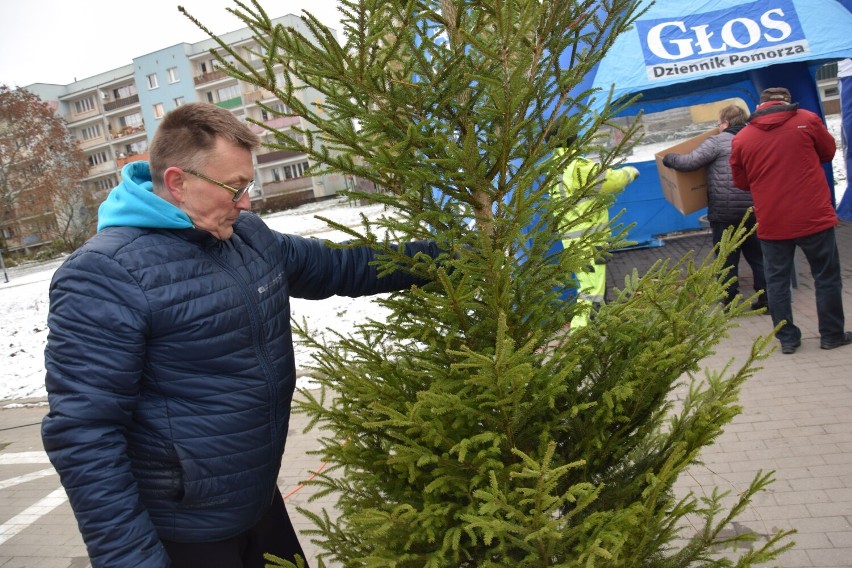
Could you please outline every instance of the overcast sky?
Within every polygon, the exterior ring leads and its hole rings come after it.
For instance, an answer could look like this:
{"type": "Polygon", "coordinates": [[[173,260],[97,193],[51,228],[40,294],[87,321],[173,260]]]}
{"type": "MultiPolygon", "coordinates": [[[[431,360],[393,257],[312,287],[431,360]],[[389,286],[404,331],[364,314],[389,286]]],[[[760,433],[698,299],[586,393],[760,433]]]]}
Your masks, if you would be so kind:
{"type": "MultiPolygon", "coordinates": [[[[36,83],[66,84],[132,63],[132,58],[183,42],[192,43],[207,39],[206,35],[177,10],[177,5],[181,5],[215,34],[223,34],[246,26],[225,8],[238,8],[232,0],[143,0],[139,2],[124,2],[112,0],[0,0],[0,83],[16,88],[36,83]]],[[[301,15],[304,8],[329,26],[336,29],[341,39],[337,0],[260,0],[260,5],[271,18],[292,14],[301,15]]]]}

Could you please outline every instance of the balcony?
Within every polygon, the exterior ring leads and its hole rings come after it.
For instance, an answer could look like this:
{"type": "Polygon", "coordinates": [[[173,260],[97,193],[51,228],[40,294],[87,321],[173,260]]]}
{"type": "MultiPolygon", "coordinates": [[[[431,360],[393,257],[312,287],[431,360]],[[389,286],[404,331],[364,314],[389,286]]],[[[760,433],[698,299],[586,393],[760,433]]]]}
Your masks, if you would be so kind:
{"type": "Polygon", "coordinates": [[[263,191],[264,197],[268,198],[290,193],[297,192],[307,189],[313,189],[312,177],[307,176],[305,177],[288,179],[275,182],[267,182],[263,183],[263,191]]]}
{"type": "Polygon", "coordinates": [[[120,169],[124,167],[128,163],[143,160],[147,160],[149,155],[147,151],[143,153],[129,155],[121,157],[121,155],[116,161],[116,166],[120,169]]]}
{"type": "Polygon", "coordinates": [[[117,139],[137,135],[141,133],[145,134],[145,128],[143,124],[139,126],[127,126],[117,131],[110,131],[111,136],[114,140],[117,139]]]}
{"type": "Polygon", "coordinates": [[[298,156],[307,156],[302,153],[283,150],[273,150],[265,153],[261,152],[256,154],[257,162],[259,164],[266,164],[291,158],[298,156]]]}
{"type": "Polygon", "coordinates": [[[133,96],[126,97],[104,104],[104,112],[109,112],[135,104],[139,104],[139,99],[138,95],[131,95],[133,96]]]}
{"type": "Polygon", "coordinates": [[[264,89],[257,89],[244,94],[244,98],[246,103],[250,103],[257,102],[263,100],[274,98],[274,96],[271,92],[264,89]]]}
{"type": "Polygon", "coordinates": [[[88,110],[83,112],[79,112],[72,111],[71,116],[70,114],[69,122],[75,122],[84,120],[88,118],[94,118],[98,117],[100,113],[96,107],[95,109],[88,110]]]}
{"type": "Polygon", "coordinates": [[[273,182],[267,182],[263,184],[263,195],[261,199],[252,199],[253,206],[262,209],[277,210],[295,207],[315,200],[312,178],[308,177],[303,177],[273,182]]]}
{"type": "Polygon", "coordinates": [[[42,246],[48,245],[53,241],[48,233],[32,233],[22,237],[11,237],[5,239],[7,249],[9,253],[16,253],[28,254],[42,246]]]}
{"type": "MultiPolygon", "coordinates": [[[[278,130],[293,126],[296,126],[300,124],[300,117],[296,116],[280,116],[264,122],[265,126],[278,130]]],[[[257,134],[261,134],[267,132],[267,131],[264,127],[254,124],[249,123],[248,125],[251,130],[257,134]]]]}
{"type": "Polygon", "coordinates": [[[238,96],[233,98],[215,103],[216,105],[226,109],[231,109],[242,105],[242,98],[238,96]]]}
{"type": "Polygon", "coordinates": [[[51,229],[56,227],[55,217],[52,212],[27,212],[18,210],[14,213],[15,218],[5,222],[0,225],[9,235],[4,239],[6,248],[10,253],[17,252],[28,254],[42,246],[52,243],[52,234],[51,229]]]}
{"type": "Polygon", "coordinates": [[[207,83],[215,81],[220,80],[228,76],[221,70],[216,70],[210,72],[199,75],[194,77],[194,85],[197,86],[207,83]]]}
{"type": "Polygon", "coordinates": [[[94,147],[105,143],[106,141],[105,137],[102,135],[97,137],[86,140],[78,140],[78,144],[79,148],[84,150],[89,149],[94,147]]]}
{"type": "Polygon", "coordinates": [[[90,177],[95,176],[114,171],[114,166],[111,160],[103,163],[92,166],[89,167],[88,176],[90,177]]]}

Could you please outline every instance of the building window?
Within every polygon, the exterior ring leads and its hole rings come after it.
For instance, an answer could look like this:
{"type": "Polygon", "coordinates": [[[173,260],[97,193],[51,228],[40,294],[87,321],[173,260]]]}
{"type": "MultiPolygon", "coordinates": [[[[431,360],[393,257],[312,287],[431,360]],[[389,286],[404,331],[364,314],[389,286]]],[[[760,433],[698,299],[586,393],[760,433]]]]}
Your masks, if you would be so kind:
{"type": "Polygon", "coordinates": [[[141,126],[143,125],[142,117],[140,113],[134,113],[134,114],[122,117],[119,118],[119,123],[121,128],[129,127],[133,128],[141,126]]]}
{"type": "Polygon", "coordinates": [[[261,112],[261,116],[263,121],[267,121],[277,116],[285,116],[291,114],[288,108],[285,104],[278,102],[274,102],[267,105],[273,112],[271,113],[262,107],[261,112]]]}
{"type": "Polygon", "coordinates": [[[150,89],[154,89],[158,88],[158,82],[156,74],[149,74],[147,76],[148,88],[150,89]]]}
{"type": "Polygon", "coordinates": [[[145,153],[148,148],[148,144],[146,139],[142,141],[133,143],[125,146],[126,151],[127,155],[133,155],[145,153]]]}
{"type": "Polygon", "coordinates": [[[185,104],[185,98],[183,97],[178,97],[173,100],[174,104],[175,107],[179,107],[185,104]]]}
{"type": "Polygon", "coordinates": [[[217,94],[219,102],[229,100],[238,97],[240,93],[238,85],[231,85],[233,86],[224,87],[217,90],[217,94]]]}
{"type": "Polygon", "coordinates": [[[115,99],[120,99],[130,97],[136,95],[137,93],[135,85],[126,85],[113,90],[113,95],[115,99]]]}
{"type": "Polygon", "coordinates": [[[306,175],[309,167],[309,161],[304,161],[295,164],[283,166],[283,170],[285,179],[289,179],[303,177],[306,175]]]}
{"type": "Polygon", "coordinates": [[[90,97],[76,101],[75,102],[75,110],[77,114],[85,113],[92,111],[96,109],[93,97],[90,97]]]}
{"type": "Polygon", "coordinates": [[[221,55],[223,60],[221,63],[218,59],[211,59],[211,67],[214,71],[222,69],[227,65],[236,66],[236,60],[233,55],[226,53],[221,55]]]}
{"type": "Polygon", "coordinates": [[[165,112],[164,107],[162,103],[157,103],[153,105],[153,111],[156,119],[157,118],[162,118],[165,114],[165,112]]]}
{"type": "Polygon", "coordinates": [[[246,58],[253,61],[255,60],[262,59],[266,56],[268,52],[265,46],[255,44],[251,46],[247,46],[243,49],[245,49],[246,58]]]}
{"type": "Polygon", "coordinates": [[[179,81],[179,76],[177,67],[171,67],[166,70],[167,78],[169,83],[175,83],[179,81]]]}
{"type": "Polygon", "coordinates": [[[101,130],[100,125],[97,124],[81,129],[81,136],[83,140],[90,140],[102,137],[101,136],[101,130]]]}
{"type": "Polygon", "coordinates": [[[106,163],[109,159],[106,152],[98,152],[88,156],[88,162],[90,166],[95,166],[101,164],[106,163]]]}

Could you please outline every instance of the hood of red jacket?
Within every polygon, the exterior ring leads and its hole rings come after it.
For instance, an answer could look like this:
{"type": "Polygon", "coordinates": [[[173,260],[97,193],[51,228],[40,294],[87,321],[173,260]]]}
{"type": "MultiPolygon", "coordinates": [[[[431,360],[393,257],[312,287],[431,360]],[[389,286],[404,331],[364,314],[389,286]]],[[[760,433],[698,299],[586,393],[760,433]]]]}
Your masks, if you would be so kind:
{"type": "Polygon", "coordinates": [[[783,124],[795,115],[799,107],[799,103],[787,103],[780,101],[769,101],[759,105],[756,110],[748,119],[748,124],[763,130],[771,130],[783,124]]]}

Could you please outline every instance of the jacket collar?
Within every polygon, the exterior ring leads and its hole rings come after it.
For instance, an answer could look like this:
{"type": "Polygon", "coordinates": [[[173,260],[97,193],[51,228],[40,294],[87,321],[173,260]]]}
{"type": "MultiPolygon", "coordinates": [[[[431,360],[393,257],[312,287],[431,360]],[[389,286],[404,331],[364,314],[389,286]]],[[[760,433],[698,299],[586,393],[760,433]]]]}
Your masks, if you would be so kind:
{"type": "Polygon", "coordinates": [[[786,103],[778,101],[768,101],[770,102],[763,103],[758,106],[756,110],[749,118],[749,122],[756,118],[782,112],[797,112],[799,105],[798,103],[786,103]]]}

